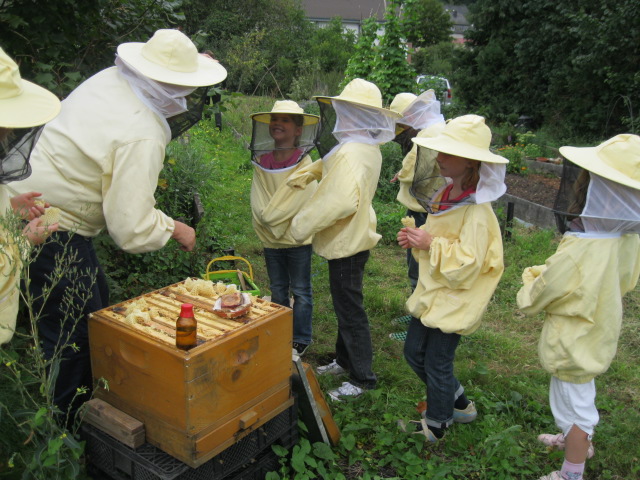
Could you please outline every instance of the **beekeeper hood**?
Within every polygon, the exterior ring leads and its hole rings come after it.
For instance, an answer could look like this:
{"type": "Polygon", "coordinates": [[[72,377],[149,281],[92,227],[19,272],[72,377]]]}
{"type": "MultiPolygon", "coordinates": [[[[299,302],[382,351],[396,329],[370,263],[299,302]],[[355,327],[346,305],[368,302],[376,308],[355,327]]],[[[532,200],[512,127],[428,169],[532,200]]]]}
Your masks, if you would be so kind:
{"type": "Polygon", "coordinates": [[[188,129],[202,118],[202,113],[207,96],[207,88],[201,88],[197,91],[198,87],[206,87],[222,82],[227,76],[226,69],[216,60],[207,55],[199,54],[193,42],[180,31],[171,29],[159,29],[146,43],[136,42],[125,43],[118,46],[115,64],[138,98],[166,122],[166,128],[173,139],[188,129]]]}
{"type": "Polygon", "coordinates": [[[55,95],[44,88],[22,79],[17,65],[0,47],[0,184],[23,179],[29,176],[30,172],[29,161],[29,156],[41,129],[32,129],[53,119],[60,112],[61,104],[55,95]]]}
{"type": "Polygon", "coordinates": [[[560,148],[561,155],[566,159],[563,169],[563,178],[554,209],[560,230],[565,229],[578,213],[584,230],[588,234],[611,233],[640,233],[640,136],[631,134],[620,134],[595,147],[577,147],[565,146],[560,148]],[[581,168],[587,171],[580,173],[581,168]]]}
{"type": "MultiPolygon", "coordinates": [[[[480,161],[479,180],[475,192],[463,203],[483,203],[495,201],[505,193],[506,187],[504,181],[508,160],[490,151],[491,133],[483,117],[475,115],[464,115],[449,121],[440,134],[434,137],[417,137],[411,140],[418,145],[418,152],[414,179],[410,192],[427,212],[433,212],[433,175],[432,162],[429,158],[429,149],[474,160],[480,161]],[[430,185],[426,189],[423,185],[430,185]]],[[[451,181],[449,179],[441,178],[440,188],[451,181]]]]}
{"type": "Polygon", "coordinates": [[[270,171],[294,168],[314,146],[319,124],[319,119],[317,115],[306,114],[302,108],[295,102],[291,100],[276,101],[271,111],[256,113],[251,115],[253,126],[250,148],[253,162],[256,167],[270,171]],[[285,153],[283,162],[275,162],[276,152],[285,153]]]}
{"type": "Polygon", "coordinates": [[[397,120],[397,124],[419,130],[427,128],[436,123],[440,123],[444,122],[444,117],[440,112],[440,103],[436,98],[434,90],[430,89],[417,96],[409,93],[397,94],[389,109],[400,114],[401,118],[397,120]]]}
{"type": "Polygon", "coordinates": [[[356,78],[347,84],[341,93],[334,97],[315,97],[320,107],[321,127],[317,140],[316,145],[321,156],[325,157],[340,143],[356,142],[377,145],[389,142],[395,137],[395,122],[401,115],[382,107],[382,99],[381,92],[375,84],[362,79],[356,78]]]}

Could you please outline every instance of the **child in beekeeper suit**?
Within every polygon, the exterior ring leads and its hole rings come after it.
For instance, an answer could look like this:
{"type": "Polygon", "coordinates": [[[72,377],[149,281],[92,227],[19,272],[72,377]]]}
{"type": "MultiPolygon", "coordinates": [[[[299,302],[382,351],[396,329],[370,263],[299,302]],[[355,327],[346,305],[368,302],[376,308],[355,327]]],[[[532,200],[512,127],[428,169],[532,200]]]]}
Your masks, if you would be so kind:
{"type": "Polygon", "coordinates": [[[544,368],[551,373],[550,403],[555,422],[562,433],[540,435],[539,440],[546,445],[566,450],[562,469],[540,478],[546,480],[582,480],[586,459],[594,454],[591,439],[599,419],[595,403],[595,377],[607,370],[615,354],[622,321],[622,297],[637,286],[640,267],[640,136],[625,134],[614,137],[596,147],[561,147],[560,152],[565,158],[563,182],[573,163],[583,169],[575,184],[577,188],[585,178],[582,188],[569,189],[562,186],[555,206],[574,206],[555,214],[568,228],[555,254],[546,260],[545,265],[530,267],[523,272],[523,286],[517,296],[518,307],[529,316],[545,311],[545,319],[538,347],[539,358],[544,368]],[[567,201],[560,196],[571,192],[574,197],[567,201]]]}
{"type": "Polygon", "coordinates": [[[293,297],[293,353],[301,356],[312,342],[312,318],[313,304],[311,278],[311,259],[312,255],[311,236],[298,241],[291,236],[290,229],[291,220],[315,191],[318,182],[312,181],[303,189],[295,189],[287,185],[288,178],[297,171],[312,164],[312,159],[306,154],[313,148],[319,117],[305,113],[293,100],[276,101],[271,111],[252,114],[253,130],[251,147],[254,172],[251,193],[253,226],[264,247],[265,261],[270,282],[271,300],[279,305],[290,306],[290,293],[293,297]]]}
{"type": "Polygon", "coordinates": [[[506,190],[504,182],[507,160],[490,152],[491,133],[483,118],[476,115],[467,115],[452,119],[438,136],[412,139],[419,146],[412,192],[429,213],[425,225],[418,228],[406,226],[398,232],[399,246],[411,249],[419,264],[419,276],[416,288],[406,303],[407,310],[412,316],[404,348],[405,359],[426,386],[427,408],[420,421],[410,422],[418,429],[414,433],[422,435],[430,442],[437,442],[453,422],[468,423],[477,417],[475,405],[464,395],[464,389],[454,375],[454,356],[461,336],[473,333],[480,325],[483,314],[503,273],[503,252],[500,228],[490,202],[498,199],[506,190]],[[436,159],[440,172],[447,182],[431,199],[433,186],[431,156],[438,151],[436,159]]]}
{"type": "MultiPolygon", "coordinates": [[[[403,116],[396,122],[396,139],[401,136],[409,141],[412,147],[404,156],[401,168],[391,180],[392,184],[399,181],[399,190],[396,199],[408,209],[406,215],[414,219],[416,228],[422,226],[426,221],[427,214],[424,209],[410,193],[410,188],[413,182],[417,150],[418,146],[410,140],[416,136],[420,138],[437,136],[444,128],[445,123],[444,117],[440,112],[440,103],[436,98],[433,90],[428,90],[417,96],[410,93],[397,94],[389,108],[403,116]],[[399,134],[398,130],[403,130],[399,134]]],[[[412,254],[410,249],[407,249],[407,258],[408,277],[412,291],[415,290],[418,278],[418,264],[412,254]]],[[[437,162],[435,160],[436,152],[431,152],[431,163],[433,167],[433,179],[436,184],[439,177],[437,162]]],[[[409,325],[412,315],[405,315],[394,319],[393,323],[401,325],[409,325]]],[[[390,338],[402,341],[406,339],[406,332],[395,332],[390,334],[390,338]]]]}
{"type": "MultiPolygon", "coordinates": [[[[372,207],[372,200],[376,190],[381,168],[382,157],[379,145],[393,140],[397,114],[382,107],[382,97],[379,89],[373,83],[354,78],[337,97],[316,97],[320,108],[321,128],[316,145],[322,157],[321,179],[316,192],[292,220],[291,234],[298,242],[313,235],[314,252],[328,260],[330,289],[338,324],[335,359],[330,364],[317,369],[319,374],[331,373],[335,374],[348,373],[350,379],[337,389],[328,393],[335,400],[342,396],[358,396],[366,390],[375,388],[377,379],[372,369],[373,352],[368,318],[363,305],[363,284],[364,270],[370,251],[382,237],[376,231],[376,217],[372,207]]],[[[300,185],[300,177],[290,180],[290,184],[300,185]]],[[[311,174],[307,170],[302,176],[311,174]]]]}
{"type": "Polygon", "coordinates": [[[40,192],[29,192],[10,198],[4,184],[25,178],[30,174],[29,155],[38,132],[30,127],[39,126],[54,118],[60,111],[60,102],[55,95],[41,87],[22,79],[17,65],[0,47],[0,248],[0,344],[9,342],[14,334],[19,303],[19,283],[23,256],[28,252],[28,244],[38,244],[44,241],[48,233],[56,231],[58,226],[56,222],[47,225],[42,217],[45,208],[35,203],[36,198],[40,196],[40,192]],[[21,217],[30,221],[24,228],[19,224],[21,217]]]}

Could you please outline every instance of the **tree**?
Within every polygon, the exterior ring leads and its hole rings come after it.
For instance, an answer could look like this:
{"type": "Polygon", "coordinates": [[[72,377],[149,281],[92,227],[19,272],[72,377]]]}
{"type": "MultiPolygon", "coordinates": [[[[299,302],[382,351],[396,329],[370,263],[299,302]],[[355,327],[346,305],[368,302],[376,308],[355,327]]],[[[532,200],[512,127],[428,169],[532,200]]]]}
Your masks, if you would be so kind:
{"type": "Polygon", "coordinates": [[[442,3],[437,0],[404,0],[403,4],[402,21],[402,30],[405,34],[407,41],[412,43],[414,47],[424,47],[450,40],[451,29],[452,25],[449,14],[444,9],[442,3]]]}
{"type": "Polygon", "coordinates": [[[337,71],[344,72],[355,49],[356,35],[352,30],[346,29],[342,26],[342,19],[339,17],[333,17],[327,26],[319,27],[315,27],[310,37],[306,57],[310,59],[317,59],[321,69],[325,71],[337,71]]]}
{"type": "Polygon", "coordinates": [[[637,47],[640,43],[640,4],[632,0],[594,0],[555,2],[548,0],[532,0],[525,2],[509,2],[505,0],[478,0],[472,10],[473,28],[466,34],[470,47],[459,54],[454,80],[459,94],[470,108],[496,118],[526,114],[547,125],[562,138],[580,141],[595,141],[638,128],[632,124],[631,106],[640,104],[640,79],[637,73],[640,55],[637,47]]]}
{"type": "Polygon", "coordinates": [[[408,53],[400,21],[397,14],[402,4],[401,0],[390,0],[385,13],[384,33],[381,37],[377,35],[377,22],[373,17],[366,19],[362,25],[362,33],[356,45],[355,54],[349,61],[342,87],[355,78],[363,78],[373,82],[379,87],[385,100],[390,101],[397,93],[413,91],[414,85],[415,71],[407,60],[408,53]],[[376,46],[376,40],[380,42],[376,46]]]}
{"type": "Polygon", "coordinates": [[[182,18],[178,11],[182,2],[178,0],[95,0],[90,2],[77,0],[52,0],[41,2],[24,0],[0,2],[0,43],[7,53],[18,62],[23,76],[61,95],[68,93],[83,79],[112,64],[117,45],[129,41],[145,41],[159,28],[169,28],[176,25],[182,18]]]}
{"type": "Polygon", "coordinates": [[[403,92],[411,92],[414,88],[416,72],[407,60],[408,52],[404,40],[400,22],[396,13],[401,5],[401,0],[391,0],[385,13],[385,30],[380,42],[378,53],[374,63],[370,78],[380,89],[385,99],[390,102],[396,94],[403,92]]]}
{"type": "Polygon", "coordinates": [[[377,54],[377,46],[376,44],[378,24],[375,17],[369,17],[362,22],[361,27],[361,33],[356,43],[353,56],[349,59],[347,67],[345,71],[345,76],[342,87],[355,78],[368,78],[372,71],[377,54]]]}

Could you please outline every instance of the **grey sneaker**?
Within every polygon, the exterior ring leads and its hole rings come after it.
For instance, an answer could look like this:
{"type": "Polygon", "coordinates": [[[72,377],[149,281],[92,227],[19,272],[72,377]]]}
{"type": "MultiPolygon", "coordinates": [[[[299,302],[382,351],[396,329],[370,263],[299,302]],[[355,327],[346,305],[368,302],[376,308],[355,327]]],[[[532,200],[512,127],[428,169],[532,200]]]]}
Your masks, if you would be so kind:
{"type": "Polygon", "coordinates": [[[322,366],[317,367],[316,370],[318,375],[331,374],[336,375],[345,374],[346,370],[338,364],[335,358],[330,364],[322,366]]]}
{"type": "Polygon", "coordinates": [[[361,395],[365,390],[359,387],[348,382],[343,382],[342,386],[334,390],[328,392],[328,394],[332,400],[340,402],[342,397],[348,396],[353,397],[357,397],[361,395]]]}
{"type": "Polygon", "coordinates": [[[470,402],[468,406],[464,409],[458,409],[454,408],[453,421],[457,423],[470,423],[474,421],[477,417],[478,412],[475,406],[474,402],[470,402]]]}

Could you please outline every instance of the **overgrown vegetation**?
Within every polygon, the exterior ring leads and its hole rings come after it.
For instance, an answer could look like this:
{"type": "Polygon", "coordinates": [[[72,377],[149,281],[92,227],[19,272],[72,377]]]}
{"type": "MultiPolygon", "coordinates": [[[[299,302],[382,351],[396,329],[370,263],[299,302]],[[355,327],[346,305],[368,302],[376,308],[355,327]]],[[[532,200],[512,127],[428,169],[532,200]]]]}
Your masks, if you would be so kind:
{"type": "Polygon", "coordinates": [[[467,108],[497,120],[505,120],[510,115],[527,115],[535,118],[539,125],[546,125],[565,141],[597,142],[619,133],[637,133],[639,127],[633,113],[640,104],[640,77],[637,73],[638,56],[640,5],[632,0],[593,0],[578,2],[559,2],[544,0],[521,2],[507,2],[500,0],[479,0],[470,7],[473,14],[469,18],[474,27],[465,34],[470,47],[459,51],[453,81],[467,108]]]}

